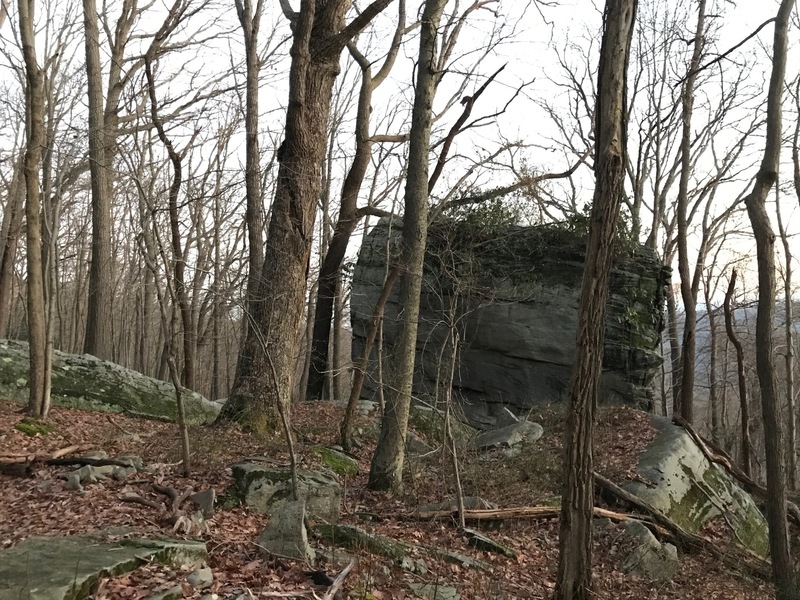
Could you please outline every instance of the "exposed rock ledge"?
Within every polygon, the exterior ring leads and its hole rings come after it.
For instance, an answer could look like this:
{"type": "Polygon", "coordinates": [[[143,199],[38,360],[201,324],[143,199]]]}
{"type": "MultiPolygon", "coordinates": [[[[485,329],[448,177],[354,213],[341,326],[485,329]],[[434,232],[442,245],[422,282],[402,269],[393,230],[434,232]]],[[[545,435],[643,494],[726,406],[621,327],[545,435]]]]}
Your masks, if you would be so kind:
{"type": "MultiPolygon", "coordinates": [[[[466,274],[470,290],[461,294],[469,308],[461,335],[463,340],[454,385],[455,395],[461,399],[468,418],[478,426],[491,427],[504,405],[520,414],[536,404],[564,399],[573,367],[579,298],[583,271],[584,239],[574,228],[552,226],[544,227],[511,227],[490,236],[477,234],[446,236],[433,227],[429,235],[417,345],[415,392],[432,392],[444,342],[449,334],[443,309],[453,296],[454,284],[444,271],[449,268],[466,274]]],[[[652,381],[661,364],[659,347],[665,286],[671,273],[650,250],[637,245],[615,260],[606,323],[604,367],[600,397],[603,402],[619,402],[645,408],[653,401],[652,381]]],[[[402,225],[381,220],[364,241],[354,273],[351,306],[354,357],[361,354],[371,316],[385,277],[388,238],[390,251],[396,254],[402,225]]],[[[386,307],[383,332],[386,348],[390,348],[398,333],[398,296],[397,285],[386,307]]],[[[373,360],[363,394],[370,399],[375,393],[375,364],[373,360]]]]}

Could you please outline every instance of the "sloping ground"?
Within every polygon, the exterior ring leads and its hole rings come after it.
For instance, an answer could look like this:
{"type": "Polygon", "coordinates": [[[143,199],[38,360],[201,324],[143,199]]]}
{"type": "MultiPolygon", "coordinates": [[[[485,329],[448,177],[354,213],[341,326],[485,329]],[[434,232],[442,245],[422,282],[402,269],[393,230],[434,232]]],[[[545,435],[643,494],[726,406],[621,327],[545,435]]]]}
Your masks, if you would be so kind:
{"type": "MultiPolygon", "coordinates": [[[[28,437],[14,428],[22,418],[18,405],[0,401],[0,453],[51,453],[72,443],[103,449],[111,455],[136,454],[150,464],[160,463],[155,473],[140,473],[125,482],[109,480],[86,486],[83,492],[68,491],[62,478],[71,468],[39,465],[33,472],[14,472],[13,466],[0,473],[0,548],[7,548],[33,536],[84,533],[119,525],[133,527],[144,537],[171,532],[154,509],[119,501],[120,494],[131,491],[158,501],[150,487],[155,480],[179,490],[213,487],[222,494],[231,481],[227,465],[247,456],[265,456],[277,461],[287,460],[280,436],[258,439],[234,429],[193,428],[194,474],[188,480],[178,474],[179,438],[174,424],[61,408],[54,409],[51,420],[54,431],[44,436],[28,437]]],[[[518,554],[516,559],[474,550],[448,521],[420,522],[410,517],[414,508],[423,503],[438,502],[452,494],[451,468],[438,451],[424,458],[409,461],[406,497],[394,499],[364,489],[373,445],[366,439],[364,447],[357,452],[362,474],[347,479],[343,521],[417,545],[442,547],[490,565],[491,571],[472,569],[424,556],[425,573],[408,574],[386,559],[367,555],[346,578],[344,598],[412,599],[411,583],[453,584],[465,599],[549,598],[552,594],[558,553],[558,521],[507,521],[486,533],[518,554]]],[[[631,547],[618,525],[601,528],[595,536],[595,579],[598,599],[772,599],[771,585],[722,569],[711,556],[681,554],[682,568],[672,582],[653,584],[638,575],[622,573],[621,566],[631,547]]],[[[243,591],[270,592],[324,593],[326,587],[316,587],[306,574],[310,567],[289,560],[262,558],[255,543],[268,518],[241,507],[218,511],[204,536],[215,578],[212,590],[222,598],[233,598],[243,591]]],[[[466,494],[479,495],[503,507],[554,504],[560,488],[561,416],[558,410],[547,408],[529,418],[544,424],[545,436],[532,448],[511,459],[499,452],[480,456],[467,452],[462,458],[462,477],[466,494]]],[[[634,474],[635,460],[655,434],[647,415],[629,409],[602,410],[597,433],[598,471],[617,481],[634,474]]],[[[147,598],[152,592],[183,584],[183,598],[198,598],[203,594],[184,583],[187,571],[149,563],[131,574],[100,580],[94,598],[147,598]]],[[[320,453],[310,451],[315,445],[333,442],[342,410],[329,404],[299,405],[293,412],[302,466],[316,467],[320,453]]],[[[710,529],[726,536],[724,523],[716,521],[710,529]]],[[[328,567],[332,578],[342,567],[328,567]]]]}

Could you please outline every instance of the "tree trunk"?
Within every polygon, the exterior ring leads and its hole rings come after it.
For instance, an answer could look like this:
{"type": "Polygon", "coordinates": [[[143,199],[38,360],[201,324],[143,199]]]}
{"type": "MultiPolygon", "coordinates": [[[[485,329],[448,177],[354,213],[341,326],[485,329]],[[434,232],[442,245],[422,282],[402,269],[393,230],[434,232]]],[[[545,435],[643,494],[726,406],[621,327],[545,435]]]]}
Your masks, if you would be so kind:
{"type": "Polygon", "coordinates": [[[555,596],[556,600],[589,600],[592,596],[592,518],[594,503],[593,468],[593,438],[594,416],[601,373],[606,306],[616,230],[624,188],[627,158],[626,95],[626,73],[637,4],[637,0],[608,0],[605,9],[603,38],[600,55],[595,131],[597,136],[595,167],[596,184],[591,213],[577,329],[575,366],[571,382],[568,414],[564,441],[565,459],[559,542],[559,560],[555,596]]]}
{"type": "Polygon", "coordinates": [[[24,175],[22,161],[14,161],[18,164],[15,168],[8,191],[7,202],[3,212],[4,228],[4,234],[2,250],[2,260],[0,260],[0,338],[8,337],[8,329],[11,311],[11,304],[14,275],[14,267],[19,239],[21,234],[24,209],[23,205],[24,175]]]}
{"type": "Polygon", "coordinates": [[[25,205],[27,252],[27,286],[28,332],[30,347],[29,401],[28,412],[38,418],[46,419],[49,406],[49,397],[45,395],[49,384],[45,381],[47,371],[44,288],[42,267],[40,182],[39,176],[44,140],[44,109],[43,72],[37,64],[34,29],[34,0],[19,0],[20,34],[25,65],[26,83],[26,99],[27,141],[24,164],[26,199],[25,205]]]}
{"type": "Polygon", "coordinates": [[[734,329],[732,303],[737,276],[737,271],[733,268],[724,302],[724,310],[726,330],[728,338],[735,348],[737,363],[737,378],[739,395],[741,432],[740,458],[744,471],[748,477],[752,477],[752,462],[751,453],[752,445],[750,437],[750,425],[749,406],[744,361],[744,352],[743,347],[734,329]]]}
{"type": "Polygon", "coordinates": [[[299,330],[304,311],[304,303],[317,203],[319,197],[333,84],[339,71],[339,57],[346,44],[393,0],[377,0],[362,11],[349,26],[344,26],[344,14],[350,3],[343,0],[304,0],[298,13],[292,14],[293,38],[285,135],[258,292],[248,299],[248,325],[258,329],[245,339],[234,384],[223,419],[237,420],[253,431],[266,431],[272,424],[272,411],[280,399],[290,397],[299,347],[299,330]]]}
{"type": "MultiPolygon", "coordinates": [[[[264,0],[258,0],[254,9],[251,0],[235,0],[236,8],[245,43],[246,65],[247,72],[246,81],[245,133],[246,137],[246,160],[245,171],[246,205],[245,220],[248,238],[248,272],[246,294],[246,313],[242,321],[242,347],[238,361],[248,361],[246,349],[258,347],[256,332],[252,330],[252,317],[258,310],[257,302],[260,295],[260,285],[264,256],[262,200],[259,139],[258,134],[259,104],[259,84],[260,62],[258,52],[258,35],[264,0]]],[[[238,404],[229,400],[219,418],[225,420],[235,419],[234,410],[239,410],[238,404]]],[[[241,368],[237,362],[237,374],[241,368]]]]}
{"type": "Polygon", "coordinates": [[[785,350],[784,354],[786,413],[788,417],[786,449],[787,454],[788,484],[790,490],[796,490],[797,462],[797,440],[794,391],[794,345],[792,291],[792,256],[788,233],[783,222],[780,206],[780,200],[776,199],[776,216],[784,252],[784,263],[785,267],[784,282],[784,328],[785,350]]]}
{"type": "Polygon", "coordinates": [[[678,322],[677,309],[674,290],[671,289],[667,291],[667,304],[668,326],[670,354],[670,364],[671,390],[673,414],[680,412],[680,396],[682,373],[681,347],[678,340],[678,322]]]}
{"type": "Polygon", "coordinates": [[[709,269],[704,288],[705,305],[709,323],[709,404],[711,427],[711,436],[712,440],[716,445],[721,446],[722,432],[719,417],[718,384],[717,367],[718,359],[717,344],[718,346],[717,324],[717,320],[711,297],[711,269],[709,269]]]}
{"type": "Polygon", "coordinates": [[[772,69],[767,102],[767,126],[764,156],[753,187],[745,202],[755,238],[758,268],[758,310],[756,328],[756,365],[760,389],[764,427],[767,485],[767,518],[769,525],[770,552],[778,600],[786,600],[800,598],[791,557],[786,512],[786,488],[780,404],[777,392],[775,367],[772,359],[774,350],[773,330],[776,300],[774,248],[775,238],[766,205],[769,190],[777,183],[781,144],[782,108],[781,101],[785,75],[788,40],[787,30],[790,16],[795,4],[794,0],[782,0],[775,22],[772,69]]]}
{"type": "Polygon", "coordinates": [[[693,42],[693,50],[682,92],[682,108],[681,171],[677,204],[677,220],[678,230],[677,239],[681,292],[685,314],[683,331],[680,400],[680,414],[689,423],[693,422],[696,339],[696,309],[697,299],[692,288],[692,278],[689,270],[688,247],[688,201],[690,173],[691,169],[692,117],[696,76],[703,53],[704,44],[706,0],[699,0],[697,24],[693,42]]]}
{"type": "Polygon", "coordinates": [[[105,125],[103,91],[101,78],[100,41],[96,0],[83,0],[87,82],[88,90],[89,150],[89,164],[91,179],[92,235],[86,329],[84,344],[84,352],[105,360],[111,360],[113,340],[111,332],[112,311],[111,234],[111,184],[109,174],[110,165],[107,149],[107,134],[105,125]]]}
{"type": "Polygon", "coordinates": [[[316,306],[314,313],[313,341],[311,347],[311,360],[306,397],[312,400],[317,400],[323,397],[330,348],[331,326],[334,309],[336,287],[349,242],[361,218],[357,205],[358,196],[370,163],[373,144],[370,140],[369,121],[372,110],[372,94],[385,79],[393,67],[405,29],[405,0],[400,0],[398,23],[389,52],[379,72],[373,78],[372,65],[351,43],[349,50],[361,68],[362,78],[356,117],[355,136],[356,148],[353,160],[342,187],[339,214],[330,243],[321,266],[318,281],[316,306]]]}
{"type": "Polygon", "coordinates": [[[368,487],[374,490],[389,490],[395,493],[401,493],[405,443],[411,399],[424,256],[427,234],[429,205],[428,161],[432,120],[432,106],[441,73],[437,71],[437,30],[447,0],[426,0],[420,25],[420,46],[411,129],[403,224],[399,303],[403,308],[398,336],[391,351],[385,405],[379,439],[371,465],[368,487]]]}

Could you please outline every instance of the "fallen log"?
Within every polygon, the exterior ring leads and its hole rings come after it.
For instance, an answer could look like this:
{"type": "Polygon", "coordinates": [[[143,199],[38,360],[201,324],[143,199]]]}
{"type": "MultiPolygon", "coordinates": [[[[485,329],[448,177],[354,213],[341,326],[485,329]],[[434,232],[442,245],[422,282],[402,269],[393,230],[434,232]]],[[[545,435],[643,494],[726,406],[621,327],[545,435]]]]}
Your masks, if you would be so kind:
{"type": "Polygon", "coordinates": [[[83,451],[93,447],[89,445],[71,445],[60,449],[52,453],[0,453],[0,462],[9,464],[16,463],[23,463],[44,462],[47,464],[54,460],[70,460],[61,458],[74,452],[83,451]]]}

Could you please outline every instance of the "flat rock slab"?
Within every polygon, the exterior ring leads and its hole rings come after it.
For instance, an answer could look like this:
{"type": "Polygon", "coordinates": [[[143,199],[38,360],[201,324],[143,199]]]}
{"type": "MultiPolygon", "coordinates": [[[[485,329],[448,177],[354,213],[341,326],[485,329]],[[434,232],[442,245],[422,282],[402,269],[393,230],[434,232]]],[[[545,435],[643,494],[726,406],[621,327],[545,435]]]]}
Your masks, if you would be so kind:
{"type": "Polygon", "coordinates": [[[154,561],[176,565],[198,565],[207,559],[207,551],[204,542],[169,539],[123,539],[105,542],[100,536],[76,535],[63,537],[32,537],[0,552],[0,600],[80,600],[89,596],[92,588],[99,578],[133,571],[146,561],[154,561]]]}

